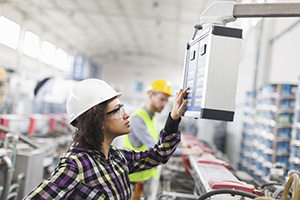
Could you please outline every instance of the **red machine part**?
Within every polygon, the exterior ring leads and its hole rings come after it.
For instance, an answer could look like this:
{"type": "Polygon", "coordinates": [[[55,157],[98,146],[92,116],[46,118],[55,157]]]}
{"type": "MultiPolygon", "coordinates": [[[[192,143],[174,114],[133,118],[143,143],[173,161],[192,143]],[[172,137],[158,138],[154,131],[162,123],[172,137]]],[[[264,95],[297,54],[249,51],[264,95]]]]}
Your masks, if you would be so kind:
{"type": "Polygon", "coordinates": [[[49,132],[52,133],[54,132],[57,124],[57,119],[55,115],[49,115],[50,119],[50,123],[49,132]]]}
{"type": "Polygon", "coordinates": [[[220,179],[210,179],[208,182],[209,186],[213,189],[233,189],[242,191],[254,194],[261,196],[263,195],[262,192],[255,188],[254,186],[241,181],[226,180],[220,179]]]}
{"type": "Polygon", "coordinates": [[[33,117],[29,115],[28,117],[30,118],[30,127],[29,125],[28,133],[26,134],[30,135],[34,135],[36,131],[36,118],[33,117]]]}
{"type": "Polygon", "coordinates": [[[191,168],[191,164],[190,164],[188,156],[184,155],[182,155],[182,163],[185,169],[185,171],[187,175],[191,175],[190,172],[191,168]]]}
{"type": "MultiPolygon", "coordinates": [[[[67,119],[68,119],[66,115],[61,115],[63,121],[67,124],[67,119]]],[[[62,125],[61,127],[62,129],[66,129],[66,125],[62,125]]]]}
{"type": "Polygon", "coordinates": [[[229,171],[230,169],[230,165],[224,161],[221,160],[216,158],[210,158],[198,157],[197,160],[198,163],[208,164],[219,165],[226,167],[229,171]]]}
{"type": "MultiPolygon", "coordinates": [[[[42,126],[49,126],[49,132],[51,133],[55,131],[55,129],[58,125],[58,119],[62,119],[61,120],[66,122],[67,120],[66,116],[63,114],[50,114],[40,115],[42,121],[40,121],[39,122],[40,118],[34,114],[16,115],[12,115],[12,116],[9,114],[7,115],[3,114],[5,115],[0,115],[0,124],[5,127],[10,128],[10,126],[14,126],[18,120],[22,120],[22,123],[19,123],[17,127],[13,130],[11,131],[20,131],[21,133],[26,134],[31,136],[35,135],[39,127],[40,129],[41,127],[42,126]],[[26,123],[24,123],[24,119],[28,119],[30,121],[26,121],[26,123]],[[41,125],[40,123],[44,123],[41,125]],[[28,128],[24,127],[28,126],[28,128]]],[[[0,133],[0,139],[4,139],[5,137],[5,133],[1,132],[0,133]]],[[[65,130],[66,126],[64,123],[60,124],[61,128],[65,130]]]]}
{"type": "MultiPolygon", "coordinates": [[[[1,125],[8,128],[9,126],[9,119],[3,118],[1,116],[1,125]]],[[[4,132],[0,132],[0,139],[4,139],[6,135],[4,132]]]]}

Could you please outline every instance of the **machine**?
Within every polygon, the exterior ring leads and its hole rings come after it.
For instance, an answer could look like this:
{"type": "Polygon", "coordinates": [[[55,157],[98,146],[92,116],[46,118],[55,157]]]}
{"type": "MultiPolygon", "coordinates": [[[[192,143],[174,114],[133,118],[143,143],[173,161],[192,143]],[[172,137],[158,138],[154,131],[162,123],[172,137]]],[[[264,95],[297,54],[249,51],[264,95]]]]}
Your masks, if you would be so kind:
{"type": "Polygon", "coordinates": [[[189,87],[189,92],[187,97],[188,101],[186,112],[183,115],[197,118],[214,119],[228,121],[233,121],[238,70],[239,59],[239,55],[242,39],[242,30],[238,29],[215,25],[212,25],[205,30],[202,30],[200,36],[191,40],[187,45],[185,65],[184,68],[184,79],[183,88],[189,87]]]}
{"type": "MultiPolygon", "coordinates": [[[[274,3],[252,4],[237,4],[228,1],[224,2],[215,2],[201,14],[200,24],[195,26],[195,33],[191,41],[188,42],[186,51],[183,75],[183,88],[190,87],[187,97],[188,103],[184,116],[188,117],[229,121],[233,121],[234,117],[235,101],[235,97],[239,60],[239,55],[242,38],[242,30],[237,28],[230,27],[226,27],[226,23],[234,21],[239,17],[300,17],[300,3],[274,3]]],[[[188,199],[198,199],[200,200],[209,199],[287,199],[289,195],[293,199],[300,199],[299,176],[299,172],[292,171],[282,179],[271,179],[281,173],[280,169],[275,166],[269,171],[276,174],[270,174],[269,179],[262,182],[257,182],[254,178],[248,177],[232,167],[223,157],[216,156],[215,152],[202,142],[192,135],[186,134],[182,136],[182,145],[198,145],[202,147],[204,151],[203,155],[199,157],[191,156],[182,156],[182,163],[187,174],[193,177],[194,183],[194,190],[192,194],[177,193],[174,191],[165,191],[158,197],[167,196],[175,199],[178,197],[188,199]]]]}
{"type": "Polygon", "coordinates": [[[299,188],[299,172],[290,171],[288,175],[282,179],[273,178],[283,173],[276,165],[271,168],[271,172],[268,180],[259,182],[256,179],[245,172],[235,169],[228,160],[225,155],[219,151],[212,145],[199,140],[194,136],[185,132],[182,136],[182,145],[193,145],[200,146],[204,152],[202,156],[182,156],[180,160],[173,159],[163,168],[167,168],[167,171],[162,169],[162,178],[165,182],[163,185],[164,190],[158,194],[156,199],[166,199],[170,200],[181,199],[193,199],[204,200],[208,199],[213,200],[254,199],[275,200],[280,199],[285,200],[291,197],[299,197],[300,193],[298,192],[299,188]],[[173,181],[177,184],[179,182],[184,182],[177,187],[178,188],[183,187],[187,182],[192,189],[188,192],[169,188],[173,181]],[[173,174],[182,173],[179,166],[183,167],[185,175],[181,175],[180,179],[173,174]],[[193,180],[193,184],[189,183],[188,182],[191,178],[193,180]]]}
{"type": "Polygon", "coordinates": [[[238,71],[240,52],[242,40],[242,30],[237,28],[230,27],[226,27],[227,23],[234,21],[238,18],[245,17],[300,17],[300,3],[294,3],[236,4],[230,1],[224,2],[215,2],[202,13],[200,19],[200,24],[195,26],[195,32],[193,38],[188,42],[186,51],[183,75],[183,88],[189,87],[190,89],[187,97],[188,101],[187,108],[184,116],[188,117],[229,121],[233,121],[234,117],[235,103],[235,98],[238,75],[238,71]]]}
{"type": "Polygon", "coordinates": [[[48,177],[56,165],[59,157],[61,153],[65,152],[70,145],[72,141],[71,135],[73,130],[66,122],[66,118],[64,115],[56,114],[39,115],[33,114],[24,115],[2,114],[0,117],[0,194],[0,200],[14,200],[21,199],[40,183],[40,182],[48,177]]]}

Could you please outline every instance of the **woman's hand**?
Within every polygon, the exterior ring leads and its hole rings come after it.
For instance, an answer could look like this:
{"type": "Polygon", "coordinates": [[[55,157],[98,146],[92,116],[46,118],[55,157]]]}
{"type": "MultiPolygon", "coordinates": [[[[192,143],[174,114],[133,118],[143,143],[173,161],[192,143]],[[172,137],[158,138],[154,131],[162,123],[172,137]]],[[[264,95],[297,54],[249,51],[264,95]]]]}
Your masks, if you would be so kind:
{"type": "Polygon", "coordinates": [[[174,120],[178,120],[182,115],[184,111],[185,107],[187,103],[187,99],[185,100],[182,99],[185,98],[186,98],[188,88],[184,89],[186,90],[179,89],[181,90],[177,93],[176,93],[174,102],[173,107],[171,113],[171,118],[174,120]]]}

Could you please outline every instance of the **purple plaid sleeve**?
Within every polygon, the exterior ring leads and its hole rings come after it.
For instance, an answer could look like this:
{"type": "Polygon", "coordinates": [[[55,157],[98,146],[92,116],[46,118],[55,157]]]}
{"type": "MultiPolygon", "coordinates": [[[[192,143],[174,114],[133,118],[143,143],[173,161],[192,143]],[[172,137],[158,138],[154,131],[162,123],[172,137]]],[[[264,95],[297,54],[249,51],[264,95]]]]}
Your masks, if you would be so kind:
{"type": "Polygon", "coordinates": [[[128,163],[129,173],[132,173],[144,170],[149,169],[158,165],[164,164],[168,161],[178,145],[180,141],[180,131],[176,131],[178,132],[170,134],[165,132],[166,131],[161,131],[160,136],[160,140],[154,147],[144,151],[139,151],[125,150],[127,149],[122,150],[122,152],[126,159],[128,163]]]}
{"type": "Polygon", "coordinates": [[[132,150],[120,149],[111,146],[109,153],[109,157],[107,160],[102,152],[73,146],[69,149],[67,153],[62,156],[60,162],[50,177],[39,185],[28,194],[24,199],[28,200],[32,199],[36,200],[53,199],[102,199],[125,200],[130,199],[131,195],[129,173],[145,170],[167,162],[176,148],[180,141],[180,132],[170,134],[164,131],[161,131],[160,140],[154,147],[147,150],[138,152],[132,150]]]}

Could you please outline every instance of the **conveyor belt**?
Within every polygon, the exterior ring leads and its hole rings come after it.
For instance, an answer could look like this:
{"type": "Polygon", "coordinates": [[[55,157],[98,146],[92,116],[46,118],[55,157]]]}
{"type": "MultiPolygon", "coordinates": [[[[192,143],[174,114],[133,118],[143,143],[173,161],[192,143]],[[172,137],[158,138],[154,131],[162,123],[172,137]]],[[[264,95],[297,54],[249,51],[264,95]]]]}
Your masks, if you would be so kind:
{"type": "MultiPolygon", "coordinates": [[[[187,173],[191,174],[195,182],[195,188],[194,192],[196,197],[199,197],[205,194],[219,190],[234,190],[242,193],[249,194],[249,196],[260,196],[263,194],[258,190],[254,186],[238,180],[233,174],[230,170],[230,166],[225,162],[216,158],[212,152],[205,150],[205,152],[201,157],[193,156],[183,156],[183,162],[186,169],[187,173]]],[[[228,193],[220,194],[212,195],[210,199],[216,200],[220,199],[224,200],[229,199],[239,199],[242,197],[239,195],[234,196],[228,193]]],[[[185,137],[183,134],[182,141],[183,145],[195,145],[205,146],[205,144],[200,144],[197,139],[190,136],[185,137]],[[189,141],[192,143],[190,144],[189,141]]],[[[250,198],[244,198],[247,199],[252,199],[250,198]]]]}
{"type": "Polygon", "coordinates": [[[215,179],[216,178],[226,180],[238,181],[238,179],[228,170],[223,166],[220,166],[212,164],[204,164],[198,163],[196,157],[190,157],[190,161],[192,168],[192,175],[194,179],[198,184],[196,184],[198,191],[200,191],[202,195],[203,194],[212,190],[208,183],[211,179],[215,179]]]}

